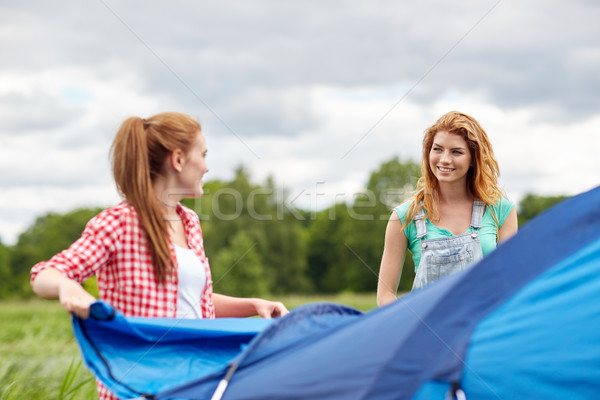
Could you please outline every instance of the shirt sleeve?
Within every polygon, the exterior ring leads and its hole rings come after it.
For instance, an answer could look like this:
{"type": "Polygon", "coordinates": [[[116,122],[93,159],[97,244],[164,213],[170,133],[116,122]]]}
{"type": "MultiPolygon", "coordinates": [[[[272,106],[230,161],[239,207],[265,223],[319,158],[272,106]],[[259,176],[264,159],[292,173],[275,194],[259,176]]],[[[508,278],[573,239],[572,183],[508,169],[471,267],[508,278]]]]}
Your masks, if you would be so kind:
{"type": "Polygon", "coordinates": [[[69,278],[81,283],[91,276],[108,263],[115,251],[120,233],[123,219],[109,209],[101,213],[88,222],[80,238],[76,241],[67,249],[57,254],[47,261],[40,262],[33,266],[30,272],[32,282],[40,271],[51,267],[56,269],[69,278]]]}
{"type": "Polygon", "coordinates": [[[409,205],[410,207],[410,202],[406,202],[394,208],[394,210],[397,214],[402,224],[404,224],[407,216],[409,205]]]}
{"type": "Polygon", "coordinates": [[[514,207],[516,205],[506,197],[502,196],[500,200],[497,204],[495,212],[496,212],[498,219],[499,228],[501,227],[508,216],[514,207]]]}
{"type": "MultiPolygon", "coordinates": [[[[415,271],[416,271],[420,262],[421,254],[421,244],[419,239],[417,238],[416,225],[413,221],[406,226],[404,230],[405,235],[407,238],[407,248],[410,252],[412,254],[413,262],[415,266],[415,271]]],[[[412,202],[408,201],[395,208],[394,210],[398,215],[402,224],[404,225],[407,217],[409,207],[412,202]]]]}

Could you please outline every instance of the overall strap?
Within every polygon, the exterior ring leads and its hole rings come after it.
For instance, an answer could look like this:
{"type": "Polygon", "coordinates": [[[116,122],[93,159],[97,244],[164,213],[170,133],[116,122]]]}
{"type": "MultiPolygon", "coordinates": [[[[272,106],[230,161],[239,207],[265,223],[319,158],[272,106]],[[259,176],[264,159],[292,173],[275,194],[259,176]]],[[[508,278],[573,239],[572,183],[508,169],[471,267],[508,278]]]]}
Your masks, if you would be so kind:
{"type": "Polygon", "coordinates": [[[427,235],[427,230],[426,217],[424,208],[421,208],[414,218],[417,230],[417,238],[420,239],[424,239],[427,235]]]}
{"type": "Polygon", "coordinates": [[[473,205],[471,224],[471,227],[475,230],[477,230],[481,228],[482,224],[482,220],[485,209],[485,203],[479,200],[474,200],[473,205]]]}

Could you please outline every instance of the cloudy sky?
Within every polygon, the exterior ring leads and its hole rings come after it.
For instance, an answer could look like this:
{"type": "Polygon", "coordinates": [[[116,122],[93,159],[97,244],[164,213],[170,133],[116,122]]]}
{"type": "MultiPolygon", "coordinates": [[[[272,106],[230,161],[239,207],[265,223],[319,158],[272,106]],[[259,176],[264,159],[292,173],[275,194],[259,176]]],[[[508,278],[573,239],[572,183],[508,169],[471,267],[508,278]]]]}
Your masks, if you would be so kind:
{"type": "Polygon", "coordinates": [[[1,1],[0,10],[0,238],[8,245],[37,218],[50,211],[63,212],[82,206],[109,206],[119,201],[110,173],[107,151],[121,121],[130,115],[146,116],[173,109],[199,118],[209,145],[209,179],[231,179],[236,166],[244,164],[257,184],[272,175],[278,184],[287,188],[294,206],[320,208],[339,198],[351,198],[379,165],[393,157],[418,160],[423,130],[448,110],[460,110],[475,116],[488,132],[500,164],[502,184],[515,202],[527,192],[546,195],[579,193],[600,184],[600,169],[596,165],[600,140],[600,2],[591,0],[389,1],[347,2],[321,1],[85,1],[1,1]]]}

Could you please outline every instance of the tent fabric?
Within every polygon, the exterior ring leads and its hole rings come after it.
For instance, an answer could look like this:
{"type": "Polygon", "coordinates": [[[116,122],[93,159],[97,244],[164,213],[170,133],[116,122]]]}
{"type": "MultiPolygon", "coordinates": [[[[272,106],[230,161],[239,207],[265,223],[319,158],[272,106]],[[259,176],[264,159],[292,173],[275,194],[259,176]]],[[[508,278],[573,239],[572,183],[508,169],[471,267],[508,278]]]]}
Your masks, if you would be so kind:
{"type": "Polygon", "coordinates": [[[120,398],[136,398],[151,395],[189,381],[190,377],[209,375],[217,371],[240,353],[241,349],[270,324],[270,320],[254,319],[246,319],[242,325],[233,319],[203,320],[195,320],[160,318],[127,318],[107,304],[99,301],[93,304],[90,309],[91,317],[85,320],[73,317],[73,328],[86,364],[103,383],[120,398]]]}
{"type": "Polygon", "coordinates": [[[161,318],[126,317],[107,303],[98,300],[90,307],[90,318],[83,320],[73,315],[73,330],[86,364],[107,387],[120,398],[172,398],[168,393],[177,392],[177,398],[186,398],[186,388],[197,381],[207,383],[206,388],[188,398],[210,398],[220,379],[231,364],[242,362],[246,365],[277,352],[281,346],[302,346],[311,341],[319,331],[335,329],[350,322],[351,318],[341,317],[358,317],[362,312],[344,305],[324,303],[316,303],[298,308],[289,316],[278,321],[255,318],[220,318],[216,320],[161,318]],[[260,352],[254,353],[252,349],[258,345],[262,348],[260,352]],[[275,347],[271,342],[273,338],[277,338],[275,347]]]}
{"type": "MultiPolygon", "coordinates": [[[[222,399],[441,399],[459,386],[469,399],[509,399],[587,399],[600,397],[600,243],[600,187],[563,202],[530,222],[515,236],[472,268],[446,277],[431,285],[402,297],[391,305],[362,314],[324,304],[310,305],[292,311],[288,316],[268,323],[248,341],[245,349],[228,354],[229,360],[213,366],[204,374],[191,375],[164,389],[151,388],[140,390],[158,399],[209,399],[230,365],[237,364],[237,369],[222,399]]],[[[144,358],[135,360],[128,374],[145,374],[144,358]]],[[[241,320],[234,323],[240,330],[249,320],[241,320]]],[[[180,352],[178,341],[174,341],[172,352],[180,352]]],[[[122,348],[129,346],[126,341],[118,345],[122,348]]],[[[78,323],[85,327],[90,319],[78,323]]]]}

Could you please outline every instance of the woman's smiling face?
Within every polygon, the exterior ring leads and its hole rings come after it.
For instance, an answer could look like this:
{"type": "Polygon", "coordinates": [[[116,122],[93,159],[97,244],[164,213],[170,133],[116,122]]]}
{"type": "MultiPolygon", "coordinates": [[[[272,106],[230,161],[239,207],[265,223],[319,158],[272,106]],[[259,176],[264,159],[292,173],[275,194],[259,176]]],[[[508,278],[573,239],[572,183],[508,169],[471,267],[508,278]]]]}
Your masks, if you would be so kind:
{"type": "Polygon", "coordinates": [[[455,184],[461,182],[466,185],[466,180],[467,174],[471,165],[471,153],[468,147],[467,143],[461,135],[444,131],[439,131],[435,134],[432,146],[429,153],[429,167],[438,180],[440,184],[449,183],[455,184]]]}

